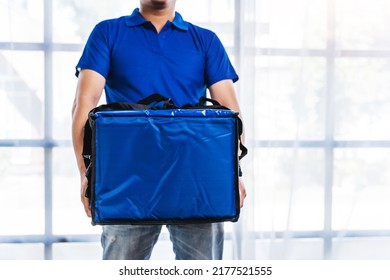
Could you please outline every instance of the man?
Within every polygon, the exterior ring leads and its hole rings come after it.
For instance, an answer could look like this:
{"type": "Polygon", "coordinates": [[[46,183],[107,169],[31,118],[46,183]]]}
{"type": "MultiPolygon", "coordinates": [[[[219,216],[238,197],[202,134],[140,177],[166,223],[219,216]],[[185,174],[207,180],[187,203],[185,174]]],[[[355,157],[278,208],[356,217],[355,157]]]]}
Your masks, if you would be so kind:
{"type": "MultiPolygon", "coordinates": [[[[220,41],[214,33],[186,22],[175,11],[176,0],[140,0],[140,8],[135,10],[131,16],[101,22],[93,29],[82,56],[76,68],[78,83],[72,111],[73,120],[72,127],[73,144],[81,179],[81,198],[86,214],[91,217],[89,201],[84,194],[87,186],[86,171],[82,156],[83,129],[89,111],[96,107],[104,88],[107,102],[135,102],[153,93],[157,92],[173,99],[179,107],[188,103],[195,104],[201,96],[205,96],[207,87],[212,98],[217,100],[223,105],[238,112],[240,111],[233,84],[238,78],[220,41]]],[[[221,259],[223,247],[223,223],[207,223],[192,225],[167,225],[175,254],[177,259],[221,259]]],[[[127,225],[103,226],[102,241],[104,259],[149,259],[162,227],[157,225],[131,226],[127,225]]],[[[241,208],[246,195],[244,187],[240,179],[240,200],[241,208]]]]}

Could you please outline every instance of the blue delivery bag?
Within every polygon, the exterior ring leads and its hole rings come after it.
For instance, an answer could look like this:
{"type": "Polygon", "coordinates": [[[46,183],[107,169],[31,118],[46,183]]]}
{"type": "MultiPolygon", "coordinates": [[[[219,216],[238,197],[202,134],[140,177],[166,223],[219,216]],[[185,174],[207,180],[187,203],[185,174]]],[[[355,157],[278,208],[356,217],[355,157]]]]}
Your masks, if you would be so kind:
{"type": "Polygon", "coordinates": [[[92,224],[160,224],[237,221],[239,217],[238,158],[239,137],[238,118],[237,113],[230,110],[200,109],[175,109],[153,110],[139,110],[101,111],[90,114],[89,121],[92,130],[91,185],[91,198],[92,224]]]}

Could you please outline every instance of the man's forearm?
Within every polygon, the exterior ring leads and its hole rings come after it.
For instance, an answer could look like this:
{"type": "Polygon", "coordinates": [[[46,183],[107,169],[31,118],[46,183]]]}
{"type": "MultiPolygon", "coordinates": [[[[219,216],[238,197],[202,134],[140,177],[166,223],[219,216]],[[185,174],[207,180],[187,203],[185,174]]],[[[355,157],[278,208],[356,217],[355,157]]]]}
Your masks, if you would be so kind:
{"type": "Polygon", "coordinates": [[[72,130],[72,135],[73,147],[80,175],[84,175],[86,171],[86,169],[82,155],[83,145],[84,130],[84,126],[86,119],[85,117],[81,116],[80,112],[75,109],[73,113],[72,130]],[[82,121],[85,120],[84,122],[82,121]]]}
{"type": "Polygon", "coordinates": [[[82,155],[83,147],[84,127],[88,117],[88,113],[96,106],[102,93],[105,82],[105,79],[97,72],[90,70],[82,70],[79,75],[79,78],[72,110],[72,136],[73,146],[79,171],[81,176],[85,175],[86,169],[82,155]]]}

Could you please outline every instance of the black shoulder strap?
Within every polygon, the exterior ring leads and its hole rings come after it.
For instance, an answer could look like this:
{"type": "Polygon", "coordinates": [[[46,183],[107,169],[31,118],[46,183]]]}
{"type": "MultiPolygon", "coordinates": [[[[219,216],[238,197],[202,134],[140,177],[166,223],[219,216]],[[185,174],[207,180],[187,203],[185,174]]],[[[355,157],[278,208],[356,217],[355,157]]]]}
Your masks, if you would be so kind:
{"type": "Polygon", "coordinates": [[[150,106],[157,109],[157,108],[162,109],[174,109],[178,108],[174,103],[171,98],[169,98],[157,93],[154,93],[145,98],[138,101],[137,104],[141,104],[150,106]],[[158,106],[159,103],[163,103],[163,106],[158,106]]]}
{"type": "Polygon", "coordinates": [[[187,104],[181,107],[183,109],[213,109],[230,110],[230,109],[222,105],[216,100],[208,98],[202,96],[201,98],[200,96],[198,103],[194,104],[196,105],[188,104],[187,104]],[[212,105],[208,105],[207,102],[210,102],[211,104],[212,105]]]}

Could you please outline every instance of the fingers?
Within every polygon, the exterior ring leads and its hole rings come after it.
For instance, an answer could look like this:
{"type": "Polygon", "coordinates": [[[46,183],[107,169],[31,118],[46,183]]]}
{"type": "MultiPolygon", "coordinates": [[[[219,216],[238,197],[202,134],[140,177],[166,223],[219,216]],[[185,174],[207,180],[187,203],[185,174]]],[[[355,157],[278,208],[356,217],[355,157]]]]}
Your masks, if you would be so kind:
{"type": "Polygon", "coordinates": [[[81,194],[80,192],[81,201],[84,207],[85,212],[88,217],[92,217],[90,206],[90,199],[84,195],[88,186],[88,181],[86,177],[84,176],[83,176],[81,184],[81,194]]]}
{"type": "Polygon", "coordinates": [[[86,215],[90,218],[92,217],[90,206],[90,202],[88,198],[84,196],[83,198],[82,196],[82,200],[81,198],[83,204],[86,215]]]}
{"type": "Polygon", "coordinates": [[[247,195],[246,190],[246,189],[242,180],[240,178],[239,180],[239,184],[240,200],[240,207],[241,209],[244,205],[244,201],[247,195]]]}

